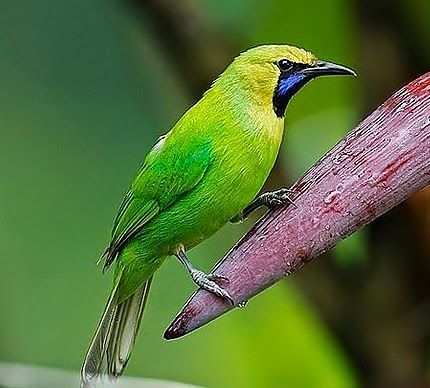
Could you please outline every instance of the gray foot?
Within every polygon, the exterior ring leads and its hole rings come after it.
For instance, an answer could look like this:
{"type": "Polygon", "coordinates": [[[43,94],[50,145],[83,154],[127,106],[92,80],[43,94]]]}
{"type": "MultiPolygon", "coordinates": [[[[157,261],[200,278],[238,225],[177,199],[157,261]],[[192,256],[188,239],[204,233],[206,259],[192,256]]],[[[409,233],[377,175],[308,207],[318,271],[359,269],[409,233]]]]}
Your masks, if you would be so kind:
{"type": "Polygon", "coordinates": [[[262,203],[269,208],[273,208],[281,205],[287,203],[291,204],[295,206],[295,204],[291,198],[290,199],[290,195],[295,192],[294,191],[287,188],[283,188],[270,192],[265,193],[260,196],[261,200],[262,203]]]}
{"type": "Polygon", "coordinates": [[[193,280],[199,287],[208,291],[222,298],[227,299],[234,306],[234,300],[227,291],[216,283],[216,281],[229,281],[226,277],[220,275],[214,274],[205,274],[204,272],[194,268],[190,272],[191,276],[193,280]]]}

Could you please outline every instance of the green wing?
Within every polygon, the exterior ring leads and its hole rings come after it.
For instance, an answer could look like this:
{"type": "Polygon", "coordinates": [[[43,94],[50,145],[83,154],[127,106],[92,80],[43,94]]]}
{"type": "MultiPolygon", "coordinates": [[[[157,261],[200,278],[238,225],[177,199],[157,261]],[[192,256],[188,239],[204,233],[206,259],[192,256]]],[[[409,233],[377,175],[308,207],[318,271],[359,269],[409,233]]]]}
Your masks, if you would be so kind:
{"type": "Polygon", "coordinates": [[[119,208],[112,231],[111,242],[103,255],[105,259],[104,270],[108,268],[116,258],[125,242],[137,233],[149,222],[161,212],[195,187],[202,179],[211,162],[211,148],[208,143],[199,145],[165,141],[162,137],[147,156],[143,165],[137,175],[119,208]]]}

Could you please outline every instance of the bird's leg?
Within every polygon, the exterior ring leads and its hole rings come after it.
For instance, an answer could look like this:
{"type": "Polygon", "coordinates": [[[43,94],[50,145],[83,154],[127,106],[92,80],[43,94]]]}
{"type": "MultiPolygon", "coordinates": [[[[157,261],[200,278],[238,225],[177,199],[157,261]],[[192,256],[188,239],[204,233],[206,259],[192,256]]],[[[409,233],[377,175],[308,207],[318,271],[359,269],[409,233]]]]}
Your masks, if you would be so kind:
{"type": "Polygon", "coordinates": [[[190,274],[193,280],[199,287],[208,291],[222,298],[227,299],[234,306],[234,301],[228,292],[223,288],[216,283],[217,280],[228,281],[226,277],[220,275],[214,274],[207,274],[202,271],[195,268],[190,261],[186,255],[183,247],[180,247],[175,255],[178,259],[186,268],[190,274]]]}
{"type": "Polygon", "coordinates": [[[237,222],[241,221],[245,219],[254,211],[262,206],[265,206],[270,209],[275,208],[283,204],[291,204],[296,206],[290,196],[295,191],[287,188],[282,188],[277,190],[269,192],[264,193],[259,196],[252,201],[242,212],[231,220],[231,222],[237,222]]]}

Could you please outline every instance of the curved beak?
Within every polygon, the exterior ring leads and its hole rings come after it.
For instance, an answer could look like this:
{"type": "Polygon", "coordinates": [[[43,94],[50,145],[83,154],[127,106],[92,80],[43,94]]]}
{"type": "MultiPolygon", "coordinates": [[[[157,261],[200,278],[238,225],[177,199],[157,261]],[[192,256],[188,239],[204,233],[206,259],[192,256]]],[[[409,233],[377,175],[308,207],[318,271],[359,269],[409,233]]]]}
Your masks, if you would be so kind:
{"type": "Polygon", "coordinates": [[[299,72],[307,77],[312,78],[325,75],[349,75],[356,76],[356,73],[352,70],[344,66],[329,62],[325,61],[318,61],[316,65],[305,68],[299,72]]]}

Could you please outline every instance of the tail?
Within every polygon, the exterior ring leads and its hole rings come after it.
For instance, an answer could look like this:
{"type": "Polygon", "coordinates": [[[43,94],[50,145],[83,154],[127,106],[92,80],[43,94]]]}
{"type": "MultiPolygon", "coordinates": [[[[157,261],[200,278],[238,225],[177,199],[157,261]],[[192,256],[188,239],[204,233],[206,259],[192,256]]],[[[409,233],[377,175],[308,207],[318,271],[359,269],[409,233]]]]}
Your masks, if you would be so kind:
{"type": "Polygon", "coordinates": [[[107,375],[111,380],[117,378],[122,374],[131,354],[140,325],[143,312],[147,299],[152,279],[152,276],[133,294],[124,301],[118,304],[118,281],[112,293],[87,353],[81,371],[81,387],[86,388],[94,386],[94,382],[100,377],[107,375]]]}

